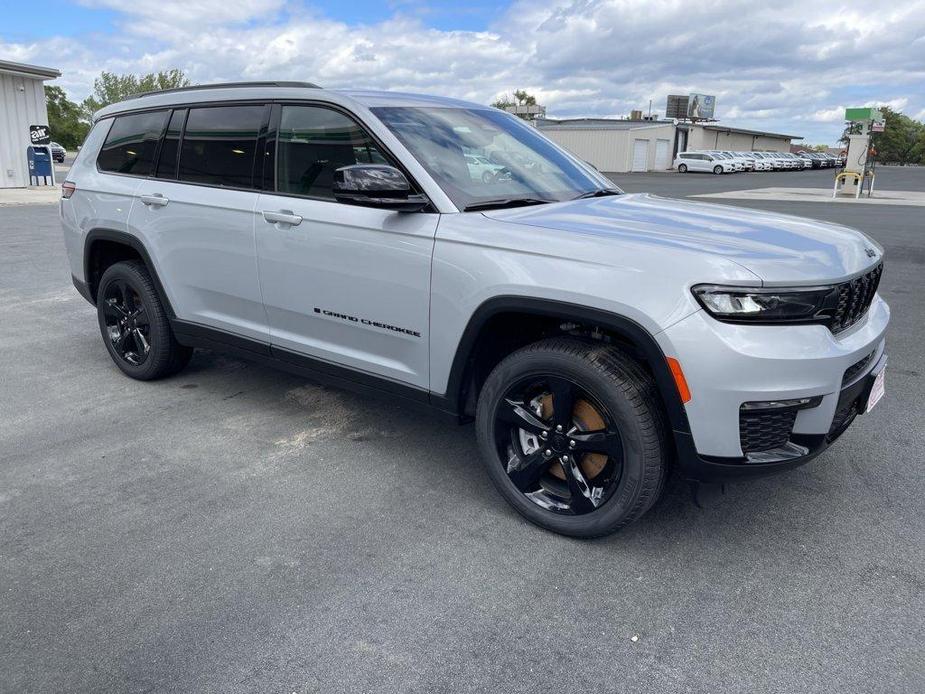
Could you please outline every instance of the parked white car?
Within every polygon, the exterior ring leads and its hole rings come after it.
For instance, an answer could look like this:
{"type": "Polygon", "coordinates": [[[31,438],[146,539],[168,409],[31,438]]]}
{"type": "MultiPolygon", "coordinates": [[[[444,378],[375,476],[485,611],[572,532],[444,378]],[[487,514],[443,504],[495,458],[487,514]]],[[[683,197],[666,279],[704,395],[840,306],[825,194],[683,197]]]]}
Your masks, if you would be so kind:
{"type": "Polygon", "coordinates": [[[683,152],[678,154],[674,161],[674,166],[679,173],[696,172],[711,172],[715,174],[732,173],[736,171],[735,163],[731,160],[703,152],[683,152]]]}
{"type": "Polygon", "coordinates": [[[777,154],[779,153],[765,152],[753,152],[756,156],[760,157],[769,164],[772,170],[782,170],[787,168],[783,160],[777,154]]]}
{"type": "Polygon", "coordinates": [[[734,167],[734,171],[739,172],[747,170],[747,164],[745,160],[735,156],[730,153],[719,151],[711,150],[709,151],[705,151],[705,153],[727,161],[731,161],[734,167]]]}
{"type": "Polygon", "coordinates": [[[734,152],[747,161],[751,166],[751,170],[756,171],[768,171],[772,169],[770,162],[759,156],[756,156],[755,152],[750,151],[746,152],[734,152]]]}
{"type": "Polygon", "coordinates": [[[490,183],[495,177],[504,167],[493,163],[486,157],[482,155],[468,154],[465,157],[470,176],[474,180],[481,181],[484,183],[490,183]]]}
{"type": "Polygon", "coordinates": [[[746,156],[742,152],[728,151],[723,151],[718,151],[715,153],[729,157],[741,164],[741,170],[746,171],[754,171],[754,159],[746,156]]]}

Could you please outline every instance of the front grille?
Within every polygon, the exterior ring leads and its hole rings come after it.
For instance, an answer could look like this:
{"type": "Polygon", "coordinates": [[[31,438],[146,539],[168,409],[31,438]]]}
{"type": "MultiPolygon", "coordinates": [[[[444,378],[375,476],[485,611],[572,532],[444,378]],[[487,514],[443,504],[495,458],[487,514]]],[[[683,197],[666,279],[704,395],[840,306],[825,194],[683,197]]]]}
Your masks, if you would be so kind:
{"type": "Polygon", "coordinates": [[[781,447],[788,443],[798,411],[797,406],[762,410],[740,410],[740,439],[743,453],[763,451],[781,447]]]}
{"type": "Polygon", "coordinates": [[[844,387],[853,381],[864,369],[870,362],[874,356],[875,352],[871,352],[859,361],[851,366],[845,371],[843,376],[842,387],[844,387]]]}
{"type": "Polygon", "coordinates": [[[856,399],[838,408],[827,436],[827,438],[830,442],[839,436],[852,422],[859,413],[858,408],[858,400],[856,399]]]}
{"type": "Polygon", "coordinates": [[[871,271],[859,277],[839,285],[838,290],[837,306],[830,324],[833,333],[841,332],[858,322],[868,310],[879,284],[884,265],[880,263],[871,271]]]}

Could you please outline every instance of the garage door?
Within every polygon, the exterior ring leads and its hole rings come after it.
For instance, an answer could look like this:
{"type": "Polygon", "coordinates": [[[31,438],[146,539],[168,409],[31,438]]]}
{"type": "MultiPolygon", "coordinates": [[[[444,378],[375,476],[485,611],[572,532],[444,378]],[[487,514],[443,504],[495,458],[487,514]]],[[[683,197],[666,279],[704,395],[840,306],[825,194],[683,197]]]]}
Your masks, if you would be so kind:
{"type": "Polygon", "coordinates": [[[666,139],[657,139],[656,143],[655,160],[655,169],[658,171],[663,171],[668,169],[671,165],[670,152],[670,141],[666,139]]]}
{"type": "Polygon", "coordinates": [[[648,170],[648,153],[649,141],[644,139],[635,139],[633,147],[633,158],[631,171],[638,172],[644,172],[648,170]]]}

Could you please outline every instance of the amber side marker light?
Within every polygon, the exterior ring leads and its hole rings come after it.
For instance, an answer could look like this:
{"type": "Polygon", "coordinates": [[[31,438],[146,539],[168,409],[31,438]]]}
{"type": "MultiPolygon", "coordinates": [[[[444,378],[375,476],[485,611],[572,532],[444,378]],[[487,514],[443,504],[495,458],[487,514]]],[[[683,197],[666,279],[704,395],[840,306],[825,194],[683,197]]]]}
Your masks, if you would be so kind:
{"type": "Polygon", "coordinates": [[[681,399],[682,403],[686,403],[690,401],[692,397],[680,364],[678,360],[672,357],[665,357],[675,382],[679,394],[681,399]]]}

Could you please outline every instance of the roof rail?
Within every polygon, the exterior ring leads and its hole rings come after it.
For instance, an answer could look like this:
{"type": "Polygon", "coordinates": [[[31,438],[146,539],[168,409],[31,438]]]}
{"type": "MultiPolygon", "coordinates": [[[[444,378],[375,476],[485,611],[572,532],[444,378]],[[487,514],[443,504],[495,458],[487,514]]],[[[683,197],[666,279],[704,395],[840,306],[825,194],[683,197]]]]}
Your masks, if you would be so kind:
{"type": "Polygon", "coordinates": [[[158,90],[147,91],[131,95],[126,99],[133,99],[151,95],[173,93],[187,91],[210,89],[225,89],[259,87],[279,87],[302,88],[310,88],[321,89],[319,85],[310,82],[294,81],[251,81],[249,82],[233,82],[196,85],[158,90]]]}

